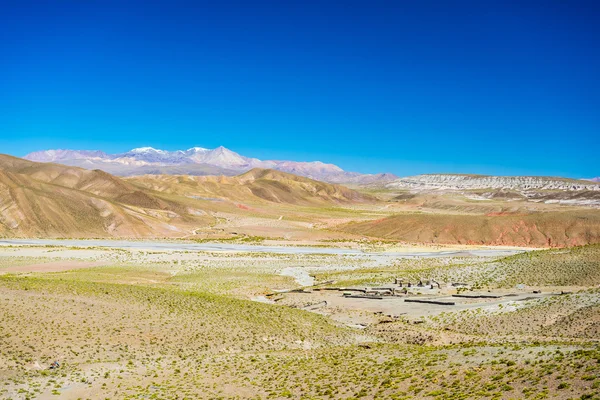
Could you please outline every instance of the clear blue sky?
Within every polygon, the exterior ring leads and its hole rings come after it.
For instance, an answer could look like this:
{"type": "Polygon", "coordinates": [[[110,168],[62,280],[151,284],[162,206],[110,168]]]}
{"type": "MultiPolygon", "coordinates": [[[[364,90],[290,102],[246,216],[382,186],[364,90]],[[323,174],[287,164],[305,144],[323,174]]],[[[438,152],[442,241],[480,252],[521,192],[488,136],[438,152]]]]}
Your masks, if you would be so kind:
{"type": "Polygon", "coordinates": [[[52,148],[98,149],[113,153],[144,145],[167,149],[225,146],[246,155],[266,159],[320,160],[335,163],[346,169],[367,172],[389,171],[402,175],[430,172],[557,175],[579,177],[600,176],[600,1],[430,1],[238,1],[150,1],[70,0],[52,1],[0,1],[0,152],[21,156],[33,150],[52,148]]]}

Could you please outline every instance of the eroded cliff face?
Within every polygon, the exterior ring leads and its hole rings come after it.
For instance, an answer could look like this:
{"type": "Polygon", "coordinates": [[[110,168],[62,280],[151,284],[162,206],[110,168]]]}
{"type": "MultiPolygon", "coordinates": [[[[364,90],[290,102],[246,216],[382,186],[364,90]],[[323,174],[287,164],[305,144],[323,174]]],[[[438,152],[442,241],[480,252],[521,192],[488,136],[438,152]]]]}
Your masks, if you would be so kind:
{"type": "Polygon", "coordinates": [[[387,184],[386,187],[397,189],[422,190],[461,190],[484,189],[507,189],[519,191],[538,190],[600,191],[600,184],[595,182],[560,178],[527,176],[492,176],[470,175],[438,174],[432,174],[430,175],[419,175],[410,177],[400,178],[387,184]]]}

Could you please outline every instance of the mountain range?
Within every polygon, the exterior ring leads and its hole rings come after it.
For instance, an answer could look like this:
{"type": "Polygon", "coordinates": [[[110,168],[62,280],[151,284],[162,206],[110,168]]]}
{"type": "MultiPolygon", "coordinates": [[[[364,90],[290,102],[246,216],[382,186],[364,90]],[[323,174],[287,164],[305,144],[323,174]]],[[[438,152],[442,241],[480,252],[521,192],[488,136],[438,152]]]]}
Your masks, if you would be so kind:
{"type": "Polygon", "coordinates": [[[88,169],[99,169],[118,176],[151,175],[220,175],[233,176],[257,168],[278,170],[330,183],[381,184],[393,181],[399,177],[392,174],[363,174],[355,172],[348,172],[333,164],[327,164],[319,161],[307,162],[301,162],[281,160],[262,160],[243,156],[222,146],[215,149],[210,149],[195,147],[185,150],[169,151],[146,147],[136,148],[123,153],[110,154],[100,151],[78,150],[47,150],[34,152],[26,155],[25,159],[37,162],[51,162],[88,169]]]}
{"type": "Polygon", "coordinates": [[[498,176],[451,174],[426,174],[414,176],[399,178],[384,185],[385,189],[393,191],[409,192],[413,195],[420,193],[440,194],[449,193],[459,194],[473,201],[487,201],[492,200],[513,201],[517,200],[540,203],[600,207],[600,183],[590,180],[580,180],[555,177],[533,176],[498,176]]]}
{"type": "Polygon", "coordinates": [[[145,176],[134,178],[117,177],[100,170],[90,170],[53,163],[39,163],[0,154],[0,237],[182,237],[200,228],[208,229],[217,222],[241,213],[256,213],[257,207],[262,209],[261,215],[275,220],[274,206],[334,207],[343,204],[372,203],[374,199],[343,186],[321,182],[275,170],[254,169],[235,177],[159,176],[145,176]]]}
{"type": "Polygon", "coordinates": [[[536,176],[498,176],[476,175],[452,174],[425,174],[409,177],[399,178],[387,184],[386,187],[396,189],[406,189],[414,191],[441,190],[467,190],[490,189],[505,189],[521,191],[534,190],[586,191],[600,191],[600,184],[594,180],[579,180],[564,178],[536,176]]]}
{"type": "MultiPolygon", "coordinates": [[[[149,175],[128,177],[117,177],[99,169],[92,170],[52,163],[40,163],[0,154],[0,237],[134,237],[227,238],[248,236],[338,239],[367,237],[410,242],[537,246],[571,246],[600,242],[600,215],[595,207],[600,195],[600,184],[557,178],[529,177],[497,177],[446,175],[429,175],[400,179],[376,190],[358,191],[341,185],[327,183],[272,169],[255,168],[234,176],[149,175]],[[525,188],[524,195],[518,194],[520,188],[525,188]]],[[[96,158],[106,157],[96,152],[77,152],[79,157],[96,158]]],[[[43,156],[56,159],[65,156],[66,152],[49,152],[43,156]]],[[[162,164],[171,159],[164,154],[155,154],[162,164]]]]}

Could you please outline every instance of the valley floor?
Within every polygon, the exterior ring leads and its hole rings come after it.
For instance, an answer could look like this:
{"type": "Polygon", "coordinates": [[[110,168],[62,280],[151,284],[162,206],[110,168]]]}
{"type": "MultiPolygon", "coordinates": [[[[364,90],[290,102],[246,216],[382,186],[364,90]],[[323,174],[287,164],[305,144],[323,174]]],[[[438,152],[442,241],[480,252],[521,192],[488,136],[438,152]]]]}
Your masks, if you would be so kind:
{"type": "Polygon", "coordinates": [[[480,399],[547,398],[571,399],[600,398],[600,245],[563,249],[540,250],[457,247],[428,247],[363,244],[311,246],[263,244],[111,241],[1,241],[0,246],[0,399],[194,398],[394,398],[480,399]],[[48,369],[55,360],[61,366],[48,369]]]}

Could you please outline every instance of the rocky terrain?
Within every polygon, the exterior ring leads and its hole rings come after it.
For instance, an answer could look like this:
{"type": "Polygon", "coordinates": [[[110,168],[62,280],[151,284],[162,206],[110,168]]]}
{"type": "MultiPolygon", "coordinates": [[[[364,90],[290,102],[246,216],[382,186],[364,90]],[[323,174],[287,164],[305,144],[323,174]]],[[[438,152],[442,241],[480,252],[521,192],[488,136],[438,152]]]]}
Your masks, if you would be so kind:
{"type": "Polygon", "coordinates": [[[100,169],[115,175],[126,176],[149,174],[208,175],[236,175],[254,168],[273,169],[331,183],[380,184],[389,182],[398,177],[391,174],[363,174],[345,171],[336,165],[323,163],[319,161],[307,162],[264,160],[242,156],[222,146],[215,149],[208,149],[197,147],[186,150],[168,151],[145,147],[133,149],[125,153],[109,154],[99,151],[61,150],[48,150],[35,152],[25,155],[25,159],[38,162],[57,162],[62,164],[90,169],[100,169]]]}
{"type": "Polygon", "coordinates": [[[580,180],[552,177],[530,176],[493,176],[442,174],[431,174],[400,178],[384,185],[389,190],[400,191],[400,196],[409,194],[424,193],[455,193],[460,194],[474,201],[487,201],[497,199],[502,199],[506,201],[525,201],[537,203],[575,205],[600,208],[600,184],[591,180],[580,180]]]}
{"type": "Polygon", "coordinates": [[[396,180],[385,185],[389,188],[398,189],[421,190],[465,190],[488,189],[499,189],[520,191],[537,190],[600,191],[600,184],[593,183],[589,181],[549,177],[523,176],[494,176],[472,175],[442,174],[433,174],[429,175],[421,175],[396,179],[396,180]]]}

